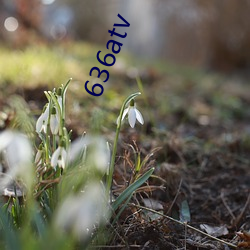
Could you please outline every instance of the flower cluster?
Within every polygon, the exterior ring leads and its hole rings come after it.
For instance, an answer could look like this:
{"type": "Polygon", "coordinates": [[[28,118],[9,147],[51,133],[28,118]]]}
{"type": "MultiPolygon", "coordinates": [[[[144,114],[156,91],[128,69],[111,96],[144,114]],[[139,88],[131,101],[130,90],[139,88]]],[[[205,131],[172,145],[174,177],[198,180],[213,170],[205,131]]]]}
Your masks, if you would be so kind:
{"type": "MultiPolygon", "coordinates": [[[[45,91],[47,101],[36,123],[36,133],[40,139],[35,158],[32,149],[32,144],[27,136],[11,131],[0,132],[0,179],[0,191],[5,195],[10,195],[9,187],[13,186],[15,200],[8,203],[10,215],[16,228],[23,219],[21,214],[25,214],[25,219],[32,228],[24,228],[24,232],[30,232],[35,225],[39,231],[46,229],[56,231],[56,243],[68,236],[74,246],[80,243],[84,246],[88,244],[93,235],[98,232],[98,228],[103,226],[111,219],[111,215],[119,208],[121,208],[114,220],[118,219],[124,202],[131,198],[137,187],[147,180],[153,172],[153,168],[142,175],[142,171],[135,176],[135,181],[129,186],[117,197],[112,195],[113,177],[119,134],[122,121],[128,116],[128,124],[134,129],[136,120],[143,125],[144,120],[142,115],[135,105],[134,97],[139,96],[139,92],[131,95],[123,102],[117,122],[116,134],[111,152],[108,141],[99,136],[91,136],[86,134],[72,142],[70,138],[71,132],[68,132],[65,126],[65,94],[69,83],[51,91],[45,91]],[[21,206],[30,211],[23,213],[19,206],[18,196],[25,196],[24,202],[31,200],[28,206],[21,206]],[[41,220],[45,219],[46,223],[41,220]],[[21,191],[19,195],[19,187],[21,191]]],[[[51,231],[47,231],[46,238],[51,231]]],[[[20,237],[11,237],[12,240],[20,237]]]]}
{"type": "Polygon", "coordinates": [[[64,86],[62,85],[56,92],[55,88],[53,91],[45,91],[45,94],[49,102],[44,106],[43,111],[36,123],[36,131],[41,139],[42,141],[39,147],[35,158],[35,162],[39,169],[46,169],[49,163],[56,171],[57,167],[64,169],[66,165],[67,158],[66,147],[69,141],[68,133],[65,127],[64,129],[65,113],[64,105],[65,101],[64,98],[67,87],[69,82],[64,86]]]}
{"type": "Polygon", "coordinates": [[[38,119],[36,125],[36,131],[38,134],[42,132],[45,134],[47,133],[47,128],[49,127],[51,132],[53,135],[57,135],[59,131],[60,123],[61,118],[62,120],[62,103],[61,88],[59,88],[58,94],[51,92],[50,92],[55,98],[54,100],[50,98],[49,97],[49,102],[45,105],[42,113],[38,119]]]}

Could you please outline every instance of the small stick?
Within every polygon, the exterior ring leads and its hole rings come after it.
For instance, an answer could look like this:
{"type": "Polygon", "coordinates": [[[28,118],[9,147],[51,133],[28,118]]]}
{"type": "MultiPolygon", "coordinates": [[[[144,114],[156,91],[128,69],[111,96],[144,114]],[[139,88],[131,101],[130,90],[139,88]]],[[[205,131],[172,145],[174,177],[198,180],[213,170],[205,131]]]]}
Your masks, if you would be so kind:
{"type": "Polygon", "coordinates": [[[234,224],[236,227],[237,225],[240,221],[245,213],[249,205],[250,201],[250,194],[249,194],[246,202],[244,207],[241,212],[239,216],[238,215],[236,219],[235,217],[234,224]]]}
{"type": "Polygon", "coordinates": [[[224,205],[233,219],[234,222],[236,219],[236,218],[233,213],[229,206],[228,205],[226,201],[224,196],[224,192],[222,190],[220,197],[221,195],[221,199],[224,205]]]}
{"type": "Polygon", "coordinates": [[[175,203],[180,192],[180,191],[182,184],[182,179],[181,179],[179,184],[178,189],[174,198],[166,214],[169,214],[171,212],[172,208],[175,203]]]}
{"type": "Polygon", "coordinates": [[[184,249],[187,250],[187,222],[184,222],[185,230],[185,238],[184,245],[184,249]]]}
{"type": "MultiPolygon", "coordinates": [[[[113,249],[118,248],[122,248],[129,247],[126,245],[121,245],[109,246],[101,245],[97,245],[95,246],[91,246],[88,248],[92,249],[107,248],[111,249],[109,248],[115,248],[113,249]]],[[[131,247],[136,248],[140,248],[143,246],[139,245],[129,245],[130,248],[131,247]]]]}
{"type": "Polygon", "coordinates": [[[212,239],[220,242],[234,248],[237,248],[237,246],[233,244],[217,238],[206,233],[202,231],[187,224],[187,222],[182,222],[172,218],[172,217],[165,215],[152,209],[139,205],[137,205],[133,203],[131,205],[131,203],[128,205],[134,206],[141,209],[144,209],[151,212],[162,216],[170,220],[187,227],[188,228],[198,232],[212,239]]]}

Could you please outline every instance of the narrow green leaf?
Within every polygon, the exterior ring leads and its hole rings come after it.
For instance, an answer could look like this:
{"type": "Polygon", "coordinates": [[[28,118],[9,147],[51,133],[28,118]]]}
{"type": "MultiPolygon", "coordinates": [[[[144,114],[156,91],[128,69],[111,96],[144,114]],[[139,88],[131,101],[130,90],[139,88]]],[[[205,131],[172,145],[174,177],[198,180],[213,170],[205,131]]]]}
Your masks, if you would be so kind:
{"type": "Polygon", "coordinates": [[[21,250],[20,242],[17,234],[13,227],[9,222],[8,219],[8,215],[0,207],[0,227],[1,227],[3,232],[7,250],[21,250]]]}
{"type": "Polygon", "coordinates": [[[138,173],[140,171],[142,164],[141,166],[141,162],[140,151],[137,155],[137,159],[135,171],[138,173]]]}
{"type": "Polygon", "coordinates": [[[65,96],[69,83],[71,82],[72,78],[70,78],[64,86],[63,85],[62,95],[65,96]]]}
{"type": "Polygon", "coordinates": [[[132,192],[127,199],[119,210],[119,211],[114,219],[112,223],[113,226],[119,218],[122,212],[123,212],[131,198],[132,198],[133,194],[132,192]]]}
{"type": "Polygon", "coordinates": [[[139,178],[132,184],[121,193],[116,200],[112,203],[112,207],[114,211],[121,205],[123,201],[127,199],[132,193],[144,183],[146,182],[153,172],[154,170],[154,168],[149,169],[144,175],[139,178]]]}
{"type": "Polygon", "coordinates": [[[34,211],[33,218],[34,222],[36,226],[37,232],[38,230],[38,234],[40,237],[44,236],[45,230],[45,223],[43,219],[41,214],[37,211],[34,211]]]}

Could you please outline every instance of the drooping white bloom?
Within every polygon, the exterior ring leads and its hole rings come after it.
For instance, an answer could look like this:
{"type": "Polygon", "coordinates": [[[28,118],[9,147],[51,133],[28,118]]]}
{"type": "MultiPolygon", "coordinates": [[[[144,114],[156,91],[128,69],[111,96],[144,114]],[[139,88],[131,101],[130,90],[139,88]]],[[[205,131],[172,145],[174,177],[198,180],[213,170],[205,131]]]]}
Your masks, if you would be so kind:
{"type": "Polygon", "coordinates": [[[59,117],[58,113],[55,107],[53,107],[52,110],[50,118],[50,129],[52,134],[55,135],[58,133],[60,124],[59,117]]]}
{"type": "Polygon", "coordinates": [[[107,170],[109,166],[110,160],[110,150],[108,146],[107,147],[107,143],[102,137],[98,137],[90,136],[86,135],[85,137],[79,138],[72,143],[69,149],[68,154],[68,162],[71,163],[73,162],[80,157],[82,161],[86,161],[88,166],[93,166],[97,169],[103,173],[105,173],[107,170]],[[86,154],[86,149],[88,152],[88,154],[86,154]]]}
{"type": "Polygon", "coordinates": [[[18,176],[22,178],[27,186],[31,185],[33,172],[32,171],[32,155],[33,157],[32,148],[30,142],[26,136],[20,133],[15,132],[7,130],[0,134],[0,152],[3,156],[7,165],[7,172],[4,179],[1,182],[1,188],[5,186],[14,179],[18,176]]]}
{"type": "Polygon", "coordinates": [[[102,138],[98,137],[94,137],[91,142],[89,146],[90,150],[88,151],[89,153],[87,156],[88,165],[94,165],[96,168],[97,169],[103,173],[107,172],[110,162],[110,151],[107,145],[107,142],[102,138]]]}
{"type": "Polygon", "coordinates": [[[62,112],[62,97],[63,96],[59,95],[57,96],[57,100],[59,104],[61,110],[62,112]]]}
{"type": "Polygon", "coordinates": [[[128,114],[128,120],[131,127],[134,128],[134,127],[137,119],[141,124],[144,124],[144,120],[142,114],[140,112],[135,106],[134,100],[132,99],[128,108],[125,109],[123,113],[122,120],[124,119],[127,114],[128,114]]]}
{"type": "Polygon", "coordinates": [[[59,129],[59,125],[58,116],[56,114],[52,114],[50,120],[50,126],[51,132],[54,136],[55,135],[58,133],[59,129]]]}
{"type": "Polygon", "coordinates": [[[43,151],[38,149],[38,150],[35,157],[35,162],[37,165],[40,161],[41,160],[43,151]]]}
{"type": "Polygon", "coordinates": [[[55,167],[58,166],[63,169],[64,169],[66,164],[67,158],[67,153],[65,149],[62,145],[59,145],[59,146],[54,152],[52,155],[51,160],[51,165],[53,168],[57,168],[55,167]]]}
{"type": "Polygon", "coordinates": [[[82,136],[84,137],[80,137],[73,141],[70,146],[68,152],[68,161],[70,164],[77,160],[80,156],[81,160],[83,156],[87,146],[89,142],[87,136],[82,136]]]}
{"type": "Polygon", "coordinates": [[[104,200],[105,193],[101,184],[97,182],[93,182],[87,186],[81,194],[77,195],[72,195],[65,199],[61,206],[59,208],[56,214],[55,223],[55,227],[60,231],[65,233],[69,233],[73,234],[76,238],[81,240],[85,240],[90,237],[95,227],[96,226],[101,223],[105,223],[108,218],[108,214],[109,210],[107,201],[104,200]]]}
{"type": "Polygon", "coordinates": [[[47,126],[49,118],[49,105],[48,103],[45,109],[41,115],[38,119],[36,125],[36,132],[39,133],[43,131],[45,134],[47,131],[47,126]]]}
{"type": "Polygon", "coordinates": [[[57,92],[56,97],[61,110],[62,112],[62,101],[63,103],[62,96],[62,87],[59,87],[57,90],[57,92]]]}
{"type": "Polygon", "coordinates": [[[41,162],[42,157],[43,153],[43,147],[41,143],[37,151],[35,158],[35,164],[39,165],[41,162]]]}

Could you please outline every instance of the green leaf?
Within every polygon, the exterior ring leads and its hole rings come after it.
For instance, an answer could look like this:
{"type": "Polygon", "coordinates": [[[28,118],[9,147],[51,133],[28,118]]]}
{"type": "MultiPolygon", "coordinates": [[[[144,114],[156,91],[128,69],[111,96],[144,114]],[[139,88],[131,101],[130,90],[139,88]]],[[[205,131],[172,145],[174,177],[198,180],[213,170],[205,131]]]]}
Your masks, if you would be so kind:
{"type": "Polygon", "coordinates": [[[154,168],[149,169],[144,175],[139,178],[132,184],[121,193],[116,200],[112,203],[112,207],[114,211],[121,205],[123,201],[127,199],[132,193],[144,183],[146,182],[153,172],[154,170],[154,168]]]}
{"type": "Polygon", "coordinates": [[[124,203],[115,217],[112,223],[113,226],[119,218],[122,213],[126,207],[131,198],[132,198],[133,194],[132,192],[124,203]]]}
{"type": "Polygon", "coordinates": [[[13,227],[9,222],[7,213],[5,213],[0,207],[0,228],[2,229],[6,245],[6,249],[9,250],[21,250],[20,242],[17,234],[13,227]]]}
{"type": "Polygon", "coordinates": [[[44,220],[42,216],[39,212],[35,211],[34,210],[33,219],[34,223],[36,226],[37,231],[39,236],[42,237],[40,236],[44,236],[45,231],[46,227],[45,229],[45,224],[44,220]]]}
{"type": "Polygon", "coordinates": [[[180,221],[183,222],[190,222],[191,218],[189,206],[187,200],[183,200],[181,203],[181,207],[179,213],[180,211],[180,221]]]}
{"type": "Polygon", "coordinates": [[[141,166],[141,161],[140,152],[137,154],[136,165],[135,171],[138,173],[140,171],[142,164],[141,166]]]}

